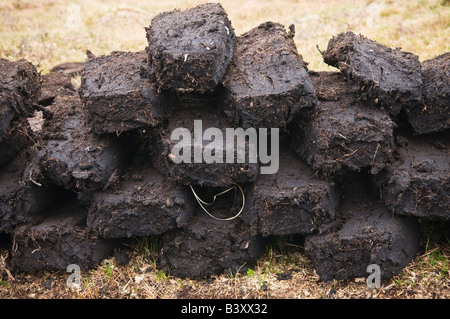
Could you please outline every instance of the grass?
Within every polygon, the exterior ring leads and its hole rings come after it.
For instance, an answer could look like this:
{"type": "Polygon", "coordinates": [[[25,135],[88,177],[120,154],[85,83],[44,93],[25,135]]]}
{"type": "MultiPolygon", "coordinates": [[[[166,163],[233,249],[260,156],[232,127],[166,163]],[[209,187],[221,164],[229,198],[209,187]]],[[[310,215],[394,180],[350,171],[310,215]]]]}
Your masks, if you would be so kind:
{"type": "MultiPolygon", "coordinates": [[[[66,284],[68,274],[63,271],[28,273],[12,273],[6,265],[8,250],[0,250],[0,298],[380,298],[450,298],[449,260],[450,252],[450,238],[440,236],[436,224],[424,223],[424,237],[420,255],[397,276],[383,281],[380,289],[368,289],[365,278],[322,283],[302,247],[293,237],[281,237],[267,248],[266,254],[246,271],[215,276],[207,280],[180,279],[158,269],[156,263],[162,240],[157,237],[132,238],[126,251],[131,260],[125,265],[119,265],[114,258],[106,259],[97,268],[82,273],[81,289],[69,289],[66,284]],[[44,287],[49,278],[52,278],[51,289],[44,287]],[[291,274],[286,281],[279,274],[291,274]]],[[[450,0],[431,0],[427,1],[407,0],[358,1],[350,0],[285,0],[281,1],[257,0],[241,1],[221,0],[238,36],[265,21],[279,22],[287,26],[294,24],[296,28],[295,41],[299,52],[314,70],[326,70],[333,69],[324,64],[316,45],[323,51],[332,36],[348,30],[359,33],[391,47],[398,47],[417,54],[422,61],[450,50],[450,0]]],[[[184,9],[205,1],[183,0],[153,1],[145,0],[125,1],[81,0],[74,4],[67,0],[28,1],[24,0],[0,0],[0,57],[12,60],[24,58],[35,64],[39,71],[46,73],[59,63],[85,60],[85,51],[89,49],[96,54],[106,54],[115,50],[137,51],[144,49],[147,44],[144,29],[156,14],[176,8],[184,9]]]]}
{"type": "MultiPolygon", "coordinates": [[[[357,1],[345,0],[307,0],[303,1],[289,0],[278,1],[262,0],[239,1],[235,0],[222,0],[222,4],[226,10],[237,34],[241,34],[268,20],[279,22],[287,26],[293,23],[296,27],[295,41],[300,52],[313,70],[325,70],[330,69],[323,62],[316,45],[321,49],[326,48],[329,39],[340,32],[351,30],[392,47],[399,47],[417,54],[423,61],[449,50],[450,6],[449,1],[435,0],[426,1],[408,0],[357,1]]],[[[184,9],[206,1],[173,0],[163,1],[149,1],[145,0],[123,1],[80,0],[75,4],[66,0],[45,0],[37,2],[21,0],[0,0],[0,57],[13,60],[25,58],[33,63],[45,74],[55,65],[64,62],[85,60],[85,51],[89,49],[96,54],[106,54],[115,50],[137,51],[144,49],[147,44],[144,27],[148,26],[152,18],[158,13],[176,8],[184,9]]]]}

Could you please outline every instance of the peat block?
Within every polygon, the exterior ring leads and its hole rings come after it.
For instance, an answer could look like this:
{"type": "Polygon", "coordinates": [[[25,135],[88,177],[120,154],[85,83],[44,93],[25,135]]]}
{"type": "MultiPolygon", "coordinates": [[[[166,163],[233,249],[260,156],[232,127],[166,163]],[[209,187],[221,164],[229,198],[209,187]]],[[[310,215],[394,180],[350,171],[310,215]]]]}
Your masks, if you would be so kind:
{"type": "Polygon", "coordinates": [[[184,185],[196,185],[214,187],[225,187],[237,183],[253,182],[259,176],[259,165],[256,158],[255,163],[249,162],[250,143],[248,139],[238,146],[245,145],[245,163],[237,163],[238,143],[226,143],[226,128],[233,128],[234,123],[219,109],[208,108],[204,109],[193,108],[185,109],[180,109],[172,114],[168,120],[167,126],[160,133],[156,142],[157,146],[154,151],[154,164],[163,175],[170,177],[177,182],[184,185]],[[177,163],[177,158],[180,154],[185,155],[182,151],[175,151],[173,146],[182,145],[191,150],[190,161],[177,163]],[[204,132],[210,128],[216,128],[220,130],[222,137],[222,141],[218,136],[209,138],[201,141],[204,132]],[[222,162],[207,163],[203,154],[222,154],[221,158],[222,162]],[[172,132],[177,128],[186,128],[190,133],[181,139],[178,135],[172,137],[172,132]],[[195,120],[201,120],[201,130],[197,135],[194,129],[195,120]],[[234,154],[234,163],[226,162],[226,156],[227,151],[234,154]],[[194,162],[196,149],[202,156],[202,161],[194,162]],[[194,140],[195,134],[201,140],[197,144],[194,140]],[[217,145],[212,146],[211,142],[217,142],[217,145]]]}
{"type": "Polygon", "coordinates": [[[193,197],[189,189],[185,186],[179,186],[163,177],[153,168],[141,168],[133,168],[123,176],[121,181],[113,189],[95,193],[88,217],[88,226],[104,238],[114,238],[140,236],[159,235],[167,231],[184,225],[192,214],[193,210],[193,197]]]}
{"type": "MultiPolygon", "coordinates": [[[[25,116],[29,116],[33,115],[34,109],[40,94],[40,77],[34,65],[23,59],[12,62],[5,59],[0,59],[0,115],[3,115],[3,109],[13,109],[15,113],[14,116],[24,115],[25,116]]],[[[0,122],[0,140],[1,138],[2,132],[7,126],[2,119],[0,122]]]]}
{"type": "Polygon", "coordinates": [[[0,142],[1,142],[11,129],[11,123],[15,117],[15,111],[11,108],[9,103],[0,103],[0,142]]]}
{"type": "Polygon", "coordinates": [[[69,77],[74,77],[81,74],[83,70],[85,63],[86,62],[64,62],[53,67],[50,72],[53,73],[59,72],[69,77]]]}
{"type": "Polygon", "coordinates": [[[81,77],[82,79],[79,93],[88,116],[88,123],[94,133],[98,134],[111,133],[118,133],[139,128],[152,127],[160,124],[165,115],[165,110],[170,104],[166,98],[156,93],[148,79],[149,68],[145,51],[135,52],[127,52],[115,51],[110,54],[92,57],[87,60],[81,77]]]}
{"type": "Polygon", "coordinates": [[[348,79],[354,92],[358,97],[361,105],[377,108],[383,107],[395,117],[403,108],[407,110],[414,107],[422,102],[422,85],[421,64],[417,56],[411,53],[387,47],[365,37],[349,31],[338,35],[329,40],[327,50],[322,53],[325,63],[339,68],[348,79]]]}
{"type": "Polygon", "coordinates": [[[249,231],[250,227],[239,218],[228,221],[215,220],[202,211],[196,211],[195,215],[185,227],[164,234],[162,238],[163,243],[160,255],[158,259],[159,268],[177,277],[201,278],[224,273],[244,272],[255,263],[258,258],[265,252],[265,240],[260,236],[249,231]]]}
{"type": "Polygon", "coordinates": [[[398,274],[413,260],[419,249],[420,235],[419,225],[417,219],[394,216],[381,204],[377,204],[372,198],[368,199],[360,198],[353,206],[345,206],[345,209],[353,210],[352,217],[347,220],[339,230],[324,234],[314,235],[307,238],[305,244],[305,249],[310,257],[321,280],[326,281],[368,276],[367,267],[372,264],[379,265],[381,272],[381,278],[388,278],[398,274]],[[366,200],[370,200],[372,204],[360,205],[366,200]]]}
{"type": "Polygon", "coordinates": [[[71,189],[79,193],[85,191],[86,195],[92,191],[99,189],[118,178],[130,155],[130,151],[127,146],[126,136],[121,137],[111,136],[98,136],[91,133],[86,125],[85,117],[79,97],[74,93],[58,96],[51,107],[53,118],[44,123],[41,134],[42,139],[35,147],[35,155],[31,162],[26,174],[29,183],[33,182],[44,185],[54,183],[67,189],[71,189]]]}
{"type": "Polygon", "coordinates": [[[424,61],[422,65],[423,95],[423,104],[417,105],[417,107],[408,109],[408,120],[416,134],[425,134],[433,132],[441,131],[450,127],[450,51],[430,60],[424,61]]]}
{"type": "Polygon", "coordinates": [[[70,78],[61,71],[53,72],[46,74],[41,75],[41,90],[40,95],[38,101],[40,105],[47,106],[51,105],[55,99],[59,94],[59,90],[69,90],[73,91],[74,89],[70,78]]]}
{"type": "Polygon", "coordinates": [[[423,217],[433,217],[445,219],[450,219],[450,139],[449,133],[438,136],[431,136],[403,139],[403,142],[398,149],[396,159],[378,178],[378,183],[381,188],[382,196],[387,207],[394,213],[423,217]]]}
{"type": "Polygon", "coordinates": [[[52,205],[55,201],[55,191],[54,187],[39,187],[35,185],[25,185],[23,178],[23,174],[30,157],[30,151],[24,150],[10,162],[0,170],[0,232],[11,232],[14,226],[25,221],[30,216],[36,215],[52,205]]]}
{"type": "Polygon", "coordinates": [[[317,99],[314,92],[314,88],[307,71],[306,64],[301,56],[297,51],[293,38],[293,32],[287,33],[283,25],[271,22],[266,22],[238,37],[236,44],[235,56],[226,73],[222,82],[225,88],[225,97],[226,112],[240,122],[243,127],[284,127],[303,110],[314,106],[317,99]]]}
{"type": "Polygon", "coordinates": [[[223,7],[218,3],[206,3],[184,11],[176,10],[159,14],[152,19],[150,27],[146,28],[148,43],[149,60],[154,70],[155,83],[161,89],[176,89],[197,91],[202,93],[213,90],[221,80],[227,67],[232,60],[236,38],[233,28],[223,7]]]}
{"type": "Polygon", "coordinates": [[[333,184],[314,175],[314,171],[291,151],[283,151],[280,155],[280,168],[276,174],[261,175],[251,187],[248,198],[248,209],[253,211],[253,215],[257,216],[258,230],[263,236],[273,235],[306,234],[325,231],[335,223],[338,203],[338,197],[333,184]]]}
{"type": "Polygon", "coordinates": [[[94,267],[110,254],[120,245],[120,241],[101,239],[86,227],[86,222],[87,208],[74,201],[69,203],[62,207],[48,213],[46,218],[36,223],[31,222],[18,227],[13,231],[13,247],[11,253],[11,264],[14,269],[21,271],[62,270],[66,270],[68,265],[73,264],[79,265],[81,269],[85,270],[94,267]]]}
{"type": "Polygon", "coordinates": [[[363,168],[370,167],[372,173],[376,174],[392,160],[392,154],[394,146],[393,132],[394,124],[386,111],[366,108],[359,106],[349,89],[347,82],[341,73],[325,72],[319,72],[311,77],[314,83],[320,101],[312,113],[309,121],[304,126],[300,121],[296,123],[297,127],[293,133],[294,147],[301,158],[311,165],[313,169],[321,172],[325,175],[331,175],[349,170],[359,171],[363,168]]]}

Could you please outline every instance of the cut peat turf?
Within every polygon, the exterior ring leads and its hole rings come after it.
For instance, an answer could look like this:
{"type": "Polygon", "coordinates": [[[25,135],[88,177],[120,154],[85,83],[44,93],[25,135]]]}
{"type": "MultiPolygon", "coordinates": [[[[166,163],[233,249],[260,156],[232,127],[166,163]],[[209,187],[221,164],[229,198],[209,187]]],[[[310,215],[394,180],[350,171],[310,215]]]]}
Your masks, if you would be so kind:
{"type": "Polygon", "coordinates": [[[58,95],[60,90],[67,90],[74,91],[74,88],[71,82],[71,79],[61,71],[53,72],[46,74],[41,75],[41,90],[39,98],[38,103],[43,106],[47,106],[51,105],[58,95]]]}
{"type": "Polygon", "coordinates": [[[379,175],[377,179],[381,189],[382,198],[389,209],[394,213],[421,217],[450,219],[450,137],[448,133],[428,135],[421,138],[416,137],[404,138],[399,138],[401,144],[399,145],[395,162],[379,175]]]}
{"type": "Polygon", "coordinates": [[[158,268],[175,276],[184,278],[188,277],[197,279],[224,273],[232,274],[238,273],[245,273],[265,251],[265,242],[262,237],[249,231],[250,227],[239,218],[228,221],[215,220],[202,211],[196,211],[195,215],[184,228],[165,233],[162,238],[163,242],[161,253],[158,259],[158,268]]]}
{"type": "Polygon", "coordinates": [[[35,223],[31,222],[16,228],[13,233],[13,246],[11,252],[11,265],[14,270],[21,271],[62,270],[66,270],[70,264],[77,264],[81,269],[86,270],[97,265],[122,243],[118,240],[108,240],[99,238],[91,231],[86,226],[86,221],[87,209],[75,201],[67,204],[61,208],[52,211],[48,213],[45,219],[35,223]]]}
{"type": "Polygon", "coordinates": [[[0,142],[0,167],[6,164],[17,156],[21,150],[28,147],[33,145],[37,139],[37,136],[32,132],[27,120],[25,119],[17,119],[11,123],[8,131],[0,142]]]}
{"type": "Polygon", "coordinates": [[[441,131],[450,128],[450,51],[433,59],[422,62],[423,97],[423,104],[415,105],[416,107],[408,109],[408,120],[416,134],[424,134],[441,131]]]}
{"type": "Polygon", "coordinates": [[[93,198],[88,218],[88,226],[104,238],[116,238],[125,237],[159,235],[165,232],[184,225],[189,219],[193,211],[193,197],[188,187],[177,185],[163,177],[154,168],[138,168],[130,169],[113,189],[96,193],[93,198]]]}
{"type": "Polygon", "coordinates": [[[249,223],[258,225],[258,232],[264,236],[275,235],[308,234],[325,231],[334,225],[337,215],[338,197],[333,184],[314,175],[314,171],[293,152],[284,150],[280,155],[280,168],[276,174],[262,175],[251,185],[246,208],[253,212],[252,216],[257,216],[255,220],[249,221],[249,223]]]}
{"type": "Polygon", "coordinates": [[[287,33],[283,25],[271,22],[266,22],[242,35],[237,39],[235,56],[226,73],[222,82],[225,88],[225,111],[245,128],[250,127],[284,127],[303,110],[313,107],[317,99],[314,92],[314,88],[308,74],[305,63],[297,51],[293,38],[294,32],[287,33]]]}
{"type": "Polygon", "coordinates": [[[236,37],[234,31],[223,7],[218,3],[207,3],[184,11],[176,10],[159,14],[152,19],[150,27],[146,28],[148,43],[149,60],[154,70],[155,82],[160,89],[172,89],[191,90],[203,93],[214,89],[221,80],[228,65],[232,61],[236,37]]]}
{"type": "Polygon", "coordinates": [[[12,62],[4,59],[0,59],[0,166],[7,156],[1,153],[7,151],[10,155],[13,150],[7,150],[11,147],[16,148],[21,145],[21,137],[13,133],[18,130],[18,126],[23,126],[23,124],[18,124],[15,120],[21,118],[32,116],[37,103],[40,92],[40,79],[36,69],[32,64],[23,59],[18,61],[12,62]],[[5,138],[10,140],[6,144],[2,142],[5,138]]]}
{"type": "Polygon", "coordinates": [[[259,174],[259,165],[256,157],[254,162],[250,162],[250,145],[256,146],[248,140],[235,142],[235,138],[227,139],[226,128],[233,128],[233,122],[218,108],[209,107],[204,109],[180,109],[173,113],[169,119],[167,125],[158,135],[155,148],[153,152],[155,166],[164,175],[183,185],[194,185],[214,187],[226,187],[236,183],[246,183],[253,182],[259,174]],[[237,154],[240,146],[245,146],[245,163],[237,163],[237,154]],[[185,128],[184,134],[172,135],[177,128],[185,128]],[[233,155],[233,162],[228,161],[227,152],[233,155]],[[197,162],[195,154],[200,154],[201,158],[197,162]],[[206,137],[207,130],[214,135],[206,137]],[[194,126],[197,119],[202,123],[194,126]],[[207,163],[205,154],[210,157],[207,163]],[[212,133],[211,128],[217,129],[212,133]]]}
{"type": "Polygon", "coordinates": [[[368,276],[367,269],[369,265],[375,264],[380,267],[381,278],[388,278],[398,274],[411,262],[419,251],[420,233],[418,220],[411,218],[393,216],[382,203],[377,202],[373,196],[360,197],[356,198],[356,193],[351,193],[350,203],[344,203],[340,209],[340,214],[352,216],[343,223],[342,228],[324,234],[314,235],[307,238],[305,244],[305,249],[313,263],[321,280],[325,281],[355,278],[368,276]]]}
{"type": "Polygon", "coordinates": [[[130,155],[130,150],[127,144],[126,136],[121,137],[111,136],[97,136],[90,132],[86,124],[81,102],[76,94],[61,95],[57,97],[51,108],[54,117],[44,123],[41,134],[42,140],[34,146],[35,154],[26,173],[27,182],[42,185],[55,184],[74,191],[80,194],[80,199],[84,195],[90,196],[91,192],[102,188],[119,177],[130,155]]]}
{"type": "Polygon", "coordinates": [[[81,76],[82,80],[79,92],[87,114],[89,126],[95,134],[119,133],[139,128],[153,127],[159,125],[164,117],[167,110],[170,106],[170,98],[159,94],[154,90],[148,79],[149,68],[145,51],[135,52],[122,52],[116,51],[108,55],[97,56],[88,58],[81,76]]]}
{"type": "MultiPolygon", "coordinates": [[[[24,59],[12,62],[5,59],[0,59],[0,113],[1,115],[4,108],[10,108],[14,110],[16,116],[22,115],[25,116],[32,116],[40,94],[40,77],[34,65],[24,59]]],[[[1,138],[1,133],[5,128],[1,120],[0,121],[0,140],[1,138]]]]}
{"type": "Polygon", "coordinates": [[[311,165],[313,169],[327,175],[342,174],[349,170],[358,171],[364,168],[370,168],[372,173],[376,174],[393,160],[392,154],[394,146],[393,131],[395,125],[390,118],[387,112],[379,110],[365,108],[358,105],[348,86],[348,82],[341,73],[325,72],[318,72],[311,76],[314,83],[319,100],[317,107],[311,112],[310,119],[305,123],[304,119],[300,118],[293,124],[293,146],[301,158],[311,165]]]}
{"type": "Polygon", "coordinates": [[[340,69],[350,82],[353,92],[358,96],[360,105],[376,108],[383,108],[389,111],[392,116],[396,117],[403,108],[407,110],[414,107],[422,102],[422,86],[421,63],[416,55],[396,49],[389,48],[365,37],[349,32],[341,33],[330,40],[326,51],[322,52],[325,63],[340,69]]]}

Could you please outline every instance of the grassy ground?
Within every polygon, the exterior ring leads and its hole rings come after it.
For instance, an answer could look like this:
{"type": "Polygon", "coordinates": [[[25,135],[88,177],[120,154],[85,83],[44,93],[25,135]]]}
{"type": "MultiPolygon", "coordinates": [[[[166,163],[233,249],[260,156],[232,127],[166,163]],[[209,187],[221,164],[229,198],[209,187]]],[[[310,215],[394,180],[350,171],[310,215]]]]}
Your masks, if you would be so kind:
{"type": "Polygon", "coordinates": [[[130,260],[127,265],[119,265],[114,257],[105,260],[96,268],[82,273],[81,289],[69,289],[66,284],[69,274],[63,271],[49,272],[44,271],[33,273],[15,273],[9,270],[6,264],[7,250],[0,251],[0,298],[79,298],[83,299],[110,298],[233,298],[241,299],[250,298],[258,299],[273,298],[282,299],[305,298],[338,299],[355,298],[412,299],[435,298],[450,299],[450,289],[449,261],[450,256],[450,232],[442,229],[425,230],[421,251],[415,260],[405,267],[400,275],[381,281],[381,288],[368,288],[366,278],[325,282],[320,280],[304,251],[301,243],[279,238],[268,246],[265,255],[257,261],[256,265],[246,272],[237,274],[224,274],[201,280],[181,279],[159,271],[156,263],[159,244],[157,238],[136,238],[131,241],[128,248],[123,251],[129,256],[130,260]],[[443,231],[447,231],[446,236],[441,236],[443,231]]]}
{"type": "MultiPolygon", "coordinates": [[[[368,289],[365,278],[321,283],[299,242],[282,241],[267,247],[267,252],[249,272],[236,275],[226,274],[200,281],[178,278],[159,272],[155,262],[157,247],[153,238],[135,238],[126,251],[131,261],[125,265],[118,265],[114,258],[106,260],[95,269],[83,273],[81,290],[70,290],[66,285],[68,274],[64,272],[13,273],[6,265],[8,250],[0,250],[0,298],[294,298],[450,298],[449,268],[450,244],[448,237],[436,239],[440,231],[426,229],[420,255],[396,277],[382,281],[381,289],[368,289]]],[[[245,1],[223,0],[222,4],[228,13],[237,34],[241,34],[263,22],[271,20],[287,25],[296,24],[295,40],[299,51],[314,71],[332,69],[323,63],[316,45],[323,50],[332,36],[349,29],[392,47],[399,47],[417,54],[424,61],[450,49],[450,2],[446,0],[417,1],[401,0],[396,1],[312,0],[300,1],[290,0],[280,1],[256,0],[245,1]]],[[[190,7],[202,2],[185,0],[151,1],[147,0],[121,1],[81,0],[75,3],[61,0],[27,1],[17,0],[0,0],[0,57],[15,60],[24,58],[34,63],[44,74],[58,63],[84,60],[86,48],[97,54],[106,54],[114,50],[140,51],[147,45],[144,28],[158,12],[190,7]]]]}

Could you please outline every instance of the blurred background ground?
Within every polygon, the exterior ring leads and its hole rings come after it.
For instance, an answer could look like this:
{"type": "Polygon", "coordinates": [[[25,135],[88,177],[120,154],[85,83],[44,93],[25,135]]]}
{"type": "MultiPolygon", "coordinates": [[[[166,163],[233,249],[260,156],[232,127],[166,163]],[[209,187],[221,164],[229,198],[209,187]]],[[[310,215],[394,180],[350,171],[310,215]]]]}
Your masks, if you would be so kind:
{"type": "MultiPolygon", "coordinates": [[[[159,271],[156,266],[158,238],[134,238],[124,250],[130,260],[123,265],[114,257],[106,260],[96,268],[82,273],[81,289],[70,290],[66,284],[68,273],[62,272],[13,273],[7,266],[9,238],[2,238],[0,248],[0,298],[450,298],[450,283],[449,270],[450,242],[447,223],[437,227],[435,222],[422,223],[423,231],[422,248],[418,257],[397,276],[383,281],[380,289],[368,289],[365,278],[324,283],[320,281],[303,249],[301,241],[283,238],[268,246],[266,253],[249,272],[238,274],[225,274],[204,280],[181,279],[159,271]]],[[[422,62],[450,49],[450,0],[417,1],[401,0],[396,1],[312,0],[301,1],[237,0],[221,0],[238,35],[266,21],[280,22],[286,26],[294,24],[296,28],[295,40],[299,52],[314,70],[333,70],[324,64],[317,48],[325,49],[330,38],[340,32],[351,30],[391,47],[398,47],[417,54],[422,62]]],[[[52,67],[60,63],[85,60],[85,52],[88,48],[95,54],[107,54],[115,50],[137,51],[144,49],[147,44],[144,29],[156,14],[176,8],[185,9],[203,2],[174,0],[162,1],[139,0],[115,1],[87,0],[75,1],[49,0],[38,1],[0,0],[0,57],[12,60],[24,58],[30,61],[43,73],[49,72],[52,67]]]]}
{"type": "MultiPolygon", "coordinates": [[[[237,34],[241,34],[266,21],[278,22],[288,26],[295,23],[296,31],[295,40],[299,51],[306,61],[310,62],[309,68],[315,70],[326,70],[330,68],[324,64],[317,48],[325,49],[330,38],[340,32],[351,30],[391,47],[400,47],[404,50],[416,53],[422,61],[449,50],[450,16],[450,0],[386,0],[380,1],[358,0],[287,0],[281,1],[259,0],[224,0],[220,1],[228,14],[237,34]]],[[[0,0],[0,57],[11,59],[25,58],[34,64],[45,73],[58,63],[73,61],[85,61],[85,49],[89,49],[95,54],[106,54],[115,50],[135,51],[144,49],[147,44],[144,29],[156,14],[176,8],[185,9],[206,1],[180,0],[152,1],[146,0],[125,0],[120,1],[92,0],[69,1],[59,0],[0,0]]]]}

